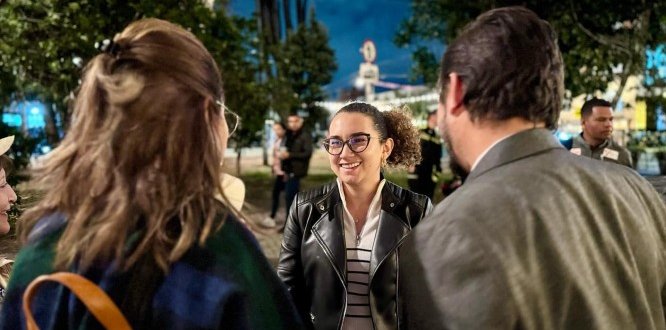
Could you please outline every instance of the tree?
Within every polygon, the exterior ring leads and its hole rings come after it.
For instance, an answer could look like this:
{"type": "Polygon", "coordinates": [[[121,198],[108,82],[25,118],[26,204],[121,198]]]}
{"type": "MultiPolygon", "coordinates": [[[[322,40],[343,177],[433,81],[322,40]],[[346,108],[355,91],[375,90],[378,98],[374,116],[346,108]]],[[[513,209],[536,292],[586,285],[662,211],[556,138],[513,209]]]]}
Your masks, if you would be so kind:
{"type": "MultiPolygon", "coordinates": [[[[296,108],[300,108],[309,112],[312,117],[316,118],[320,115],[319,108],[315,106],[315,102],[323,101],[326,96],[322,86],[332,81],[332,74],[337,67],[333,50],[328,45],[328,36],[323,26],[312,15],[309,24],[300,24],[296,30],[288,35],[280,50],[279,55],[278,69],[282,76],[286,78],[297,100],[301,104],[296,104],[296,108]]],[[[282,109],[281,115],[285,117],[287,111],[293,111],[293,109],[282,109]]]]}
{"type": "MultiPolygon", "coordinates": [[[[187,28],[202,41],[217,61],[223,76],[227,106],[246,119],[243,128],[235,138],[242,146],[252,140],[257,126],[255,118],[264,116],[267,106],[256,80],[257,65],[249,55],[252,39],[245,38],[252,33],[256,34],[256,25],[251,21],[231,18],[222,11],[227,1],[217,1],[216,7],[222,10],[213,11],[200,0],[174,0],[154,1],[144,0],[122,1],[88,0],[73,1],[51,0],[28,1],[22,0],[9,0],[0,5],[0,21],[4,22],[0,34],[0,101],[6,104],[8,100],[30,97],[36,97],[52,105],[46,108],[58,112],[66,126],[70,115],[67,104],[78,86],[82,68],[88,60],[100,52],[94,47],[98,42],[111,38],[132,21],[144,17],[155,17],[168,20],[187,28]]],[[[58,137],[50,135],[49,141],[56,144],[58,137]]]]}
{"type": "Polygon", "coordinates": [[[334,52],[328,44],[329,40],[328,35],[324,27],[317,21],[313,9],[310,13],[309,18],[305,15],[307,0],[297,0],[295,8],[296,28],[292,28],[291,0],[283,0],[282,15],[276,0],[257,0],[258,17],[261,27],[262,38],[261,53],[263,74],[269,89],[272,109],[282,118],[286,118],[290,113],[300,110],[308,113],[309,117],[306,121],[306,126],[311,126],[322,119],[327,117],[327,112],[314,104],[324,100],[326,96],[322,87],[331,81],[333,72],[337,69],[334,52]]]}
{"type": "MultiPolygon", "coordinates": [[[[657,70],[646,70],[646,50],[651,49],[666,41],[666,3],[662,1],[636,0],[613,1],[609,0],[574,0],[557,1],[553,0],[505,1],[486,0],[465,2],[450,0],[412,0],[412,16],[402,22],[395,38],[396,44],[401,46],[418,45],[431,41],[447,42],[453,40],[463,26],[483,12],[492,8],[514,5],[523,5],[534,11],[542,18],[550,22],[558,33],[559,43],[565,63],[565,85],[575,95],[592,93],[596,90],[604,90],[610,81],[619,81],[620,87],[613,99],[613,104],[617,103],[629,76],[641,74],[652,82],[652,87],[662,86],[665,77],[659,75],[657,70]]],[[[437,77],[425,75],[422,72],[436,72],[437,68],[429,56],[421,48],[414,53],[418,73],[431,84],[436,82],[437,77]]],[[[648,88],[646,97],[661,90],[648,88]]]]}

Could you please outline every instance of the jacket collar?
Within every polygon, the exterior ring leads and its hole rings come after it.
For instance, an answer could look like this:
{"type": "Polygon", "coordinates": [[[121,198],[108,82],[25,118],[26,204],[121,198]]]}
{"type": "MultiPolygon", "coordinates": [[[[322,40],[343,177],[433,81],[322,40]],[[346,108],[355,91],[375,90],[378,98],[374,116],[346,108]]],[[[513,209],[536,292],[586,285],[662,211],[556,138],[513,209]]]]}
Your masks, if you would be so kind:
{"type": "Polygon", "coordinates": [[[465,182],[472,181],[486,172],[498,167],[526,157],[553,149],[564,148],[549,130],[541,128],[535,128],[519,132],[503,140],[490,149],[477,166],[469,175],[465,182]]]}
{"type": "MultiPolygon", "coordinates": [[[[316,211],[313,215],[319,218],[313,226],[312,230],[321,247],[329,258],[343,284],[346,288],[346,247],[344,237],[343,206],[337,184],[333,182],[328,192],[320,199],[314,203],[316,211]]],[[[371,281],[377,269],[383,262],[398,246],[410,230],[408,220],[395,214],[395,210],[404,203],[397,194],[400,188],[387,181],[382,190],[381,210],[378,227],[370,262],[370,279],[371,281]]]]}
{"type": "MultiPolygon", "coordinates": [[[[342,202],[336,181],[329,184],[330,188],[326,194],[315,202],[315,207],[320,215],[327,212],[330,214],[334,213],[333,207],[338,204],[342,205],[342,202]]],[[[391,212],[402,203],[400,198],[396,192],[400,188],[388,180],[384,186],[381,193],[381,210],[387,212],[391,212]]],[[[402,221],[406,223],[406,219],[401,219],[402,221]]]]}

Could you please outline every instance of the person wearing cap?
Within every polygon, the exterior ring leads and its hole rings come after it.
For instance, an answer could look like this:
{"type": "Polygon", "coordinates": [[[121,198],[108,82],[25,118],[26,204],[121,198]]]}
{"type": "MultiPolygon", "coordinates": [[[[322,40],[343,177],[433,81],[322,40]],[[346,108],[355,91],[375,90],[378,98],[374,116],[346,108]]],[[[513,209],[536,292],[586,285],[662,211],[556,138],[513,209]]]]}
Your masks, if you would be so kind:
{"type": "Polygon", "coordinates": [[[629,150],[621,146],[612,139],[614,117],[610,102],[595,97],[585,102],[581,110],[581,120],[582,132],[573,138],[572,145],[570,150],[573,154],[632,167],[632,158],[629,150]]]}
{"type": "Polygon", "coordinates": [[[10,232],[9,216],[9,212],[12,206],[17,201],[17,195],[11,186],[7,181],[7,176],[12,166],[11,159],[6,155],[14,140],[14,136],[10,136],[0,139],[0,236],[4,236],[0,240],[0,303],[4,300],[5,292],[11,270],[16,249],[15,238],[5,236],[10,232]]]}

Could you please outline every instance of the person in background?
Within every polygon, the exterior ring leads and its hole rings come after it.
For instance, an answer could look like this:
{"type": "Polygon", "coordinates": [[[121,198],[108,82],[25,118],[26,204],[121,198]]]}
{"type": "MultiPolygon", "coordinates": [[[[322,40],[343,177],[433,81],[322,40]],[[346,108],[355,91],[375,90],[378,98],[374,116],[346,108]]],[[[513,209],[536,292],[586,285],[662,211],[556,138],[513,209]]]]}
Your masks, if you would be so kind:
{"type": "MultiPolygon", "coordinates": [[[[285,173],[286,177],[285,188],[285,197],[287,210],[291,205],[296,195],[300,189],[300,182],[308,173],[310,159],[313,151],[313,143],[310,134],[303,129],[304,119],[297,114],[292,114],[288,116],[288,130],[285,143],[286,150],[280,151],[279,157],[282,161],[282,169],[285,173]]],[[[280,231],[284,231],[284,224],[281,225],[280,231]]]]}
{"type": "Polygon", "coordinates": [[[4,299],[9,278],[17,249],[17,245],[13,236],[9,236],[10,230],[9,213],[13,205],[17,200],[17,196],[11,185],[7,181],[12,168],[12,160],[6,155],[14,141],[14,136],[9,136],[4,138],[0,139],[0,236],[2,236],[0,239],[0,305],[4,299]]]}
{"type": "MultiPolygon", "coordinates": [[[[236,127],[234,117],[224,105],[221,77],[215,60],[200,41],[190,32],[174,24],[158,19],[141,19],[130,24],[110,42],[87,64],[74,105],[71,125],[66,136],[34,172],[32,185],[46,189],[38,204],[24,213],[19,233],[24,246],[17,257],[0,319],[0,329],[21,329],[24,318],[21,299],[27,286],[38,276],[63,271],[78,273],[102,287],[135,329],[298,329],[302,326],[287,292],[261,251],[254,237],[238,219],[239,215],[229,201],[234,192],[222,189],[222,164],[228,138],[236,127]]],[[[67,290],[58,285],[48,285],[37,290],[31,309],[41,328],[98,328],[95,317],[67,290]]]]}
{"type": "Polygon", "coordinates": [[[273,130],[275,134],[275,139],[271,151],[273,156],[272,173],[274,177],[274,183],[272,193],[272,200],[270,216],[263,219],[260,223],[261,226],[272,228],[276,226],[275,216],[279,207],[280,194],[285,188],[285,183],[286,179],[284,171],[282,170],[281,161],[279,157],[281,151],[286,151],[280,149],[286,149],[285,144],[286,127],[284,123],[280,122],[273,123],[273,130]]]}
{"type": "Polygon", "coordinates": [[[573,155],[563,147],[552,133],[558,122],[564,90],[563,77],[564,65],[553,27],[525,7],[506,7],[486,11],[468,25],[447,48],[441,63],[439,77],[441,87],[438,120],[447,147],[463,169],[469,173],[462,186],[442,202],[411,233],[402,246],[399,278],[408,329],[666,329],[666,206],[655,189],[632,169],[573,155]]]}
{"type": "Polygon", "coordinates": [[[431,111],[427,117],[427,128],[420,130],[421,149],[422,159],[420,163],[409,169],[408,180],[409,189],[415,192],[423,194],[432,199],[434,195],[434,191],[439,177],[442,171],[441,163],[442,153],[442,143],[441,138],[435,129],[437,125],[437,115],[436,111],[431,111]]]}
{"type": "Polygon", "coordinates": [[[576,155],[589,157],[600,160],[619,164],[632,167],[632,160],[631,153],[625,148],[616,143],[612,138],[614,116],[610,103],[602,99],[593,98],[585,102],[581,110],[581,121],[582,131],[579,135],[574,137],[570,151],[576,155]]]}
{"type": "Polygon", "coordinates": [[[330,165],[337,178],[334,182],[298,194],[290,209],[277,269],[279,276],[287,286],[307,327],[317,329],[397,329],[401,320],[403,287],[398,286],[398,251],[401,243],[408,233],[431,210],[431,202],[427,197],[404,189],[385,179],[381,171],[388,166],[407,167],[416,163],[420,157],[418,130],[411,124],[411,116],[402,109],[381,112],[371,104],[355,102],[342,107],[333,117],[323,146],[329,154],[330,165]]]}

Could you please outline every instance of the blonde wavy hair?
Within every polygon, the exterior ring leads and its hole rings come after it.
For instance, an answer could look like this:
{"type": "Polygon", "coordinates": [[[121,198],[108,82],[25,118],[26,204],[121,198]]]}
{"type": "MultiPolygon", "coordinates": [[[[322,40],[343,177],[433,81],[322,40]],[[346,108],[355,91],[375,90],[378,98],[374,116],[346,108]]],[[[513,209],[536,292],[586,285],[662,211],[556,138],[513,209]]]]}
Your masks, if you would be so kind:
{"type": "Polygon", "coordinates": [[[221,77],[213,57],[193,34],[174,24],[156,19],[143,19],[133,23],[114,38],[113,50],[101,53],[91,60],[84,71],[81,86],[73,106],[73,119],[68,133],[61,143],[34,172],[33,179],[36,185],[46,189],[44,197],[35,207],[24,213],[20,230],[21,239],[25,242],[30,231],[39,220],[54,212],[63,213],[67,219],[66,227],[57,245],[55,267],[66,268],[76,261],[84,268],[99,260],[117,261],[121,269],[127,269],[146,256],[151,256],[164,272],[195,243],[203,244],[208,236],[220,227],[228,209],[214,199],[216,193],[223,194],[220,186],[221,164],[228,134],[223,111],[215,102],[223,98],[221,77]],[[128,251],[129,235],[141,232],[134,248],[128,251]]]}

